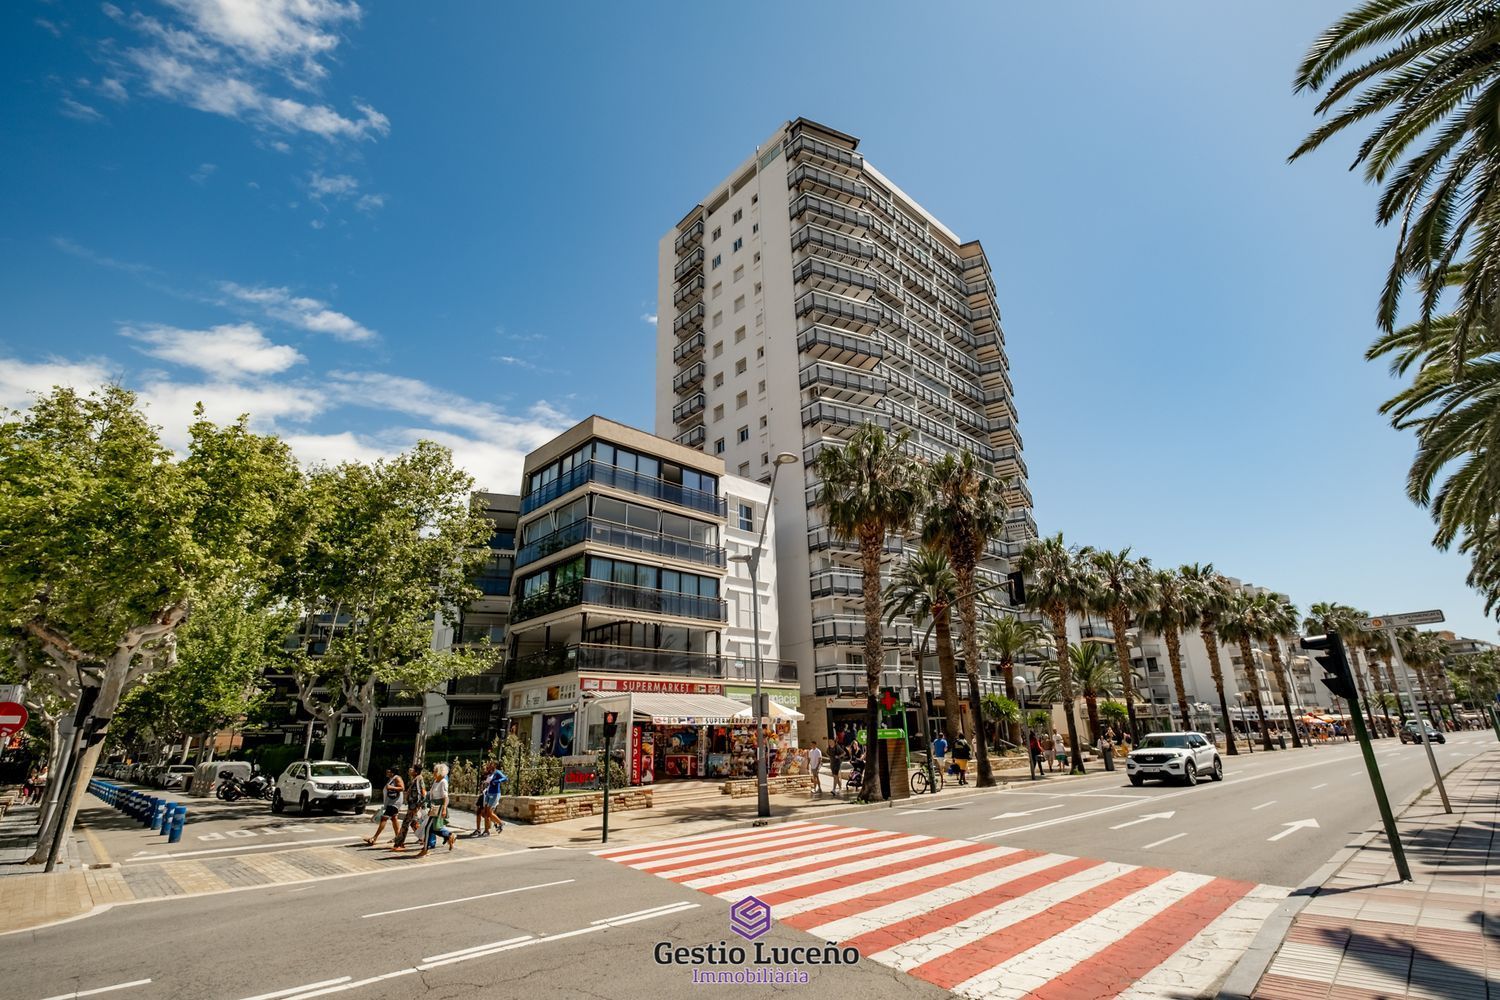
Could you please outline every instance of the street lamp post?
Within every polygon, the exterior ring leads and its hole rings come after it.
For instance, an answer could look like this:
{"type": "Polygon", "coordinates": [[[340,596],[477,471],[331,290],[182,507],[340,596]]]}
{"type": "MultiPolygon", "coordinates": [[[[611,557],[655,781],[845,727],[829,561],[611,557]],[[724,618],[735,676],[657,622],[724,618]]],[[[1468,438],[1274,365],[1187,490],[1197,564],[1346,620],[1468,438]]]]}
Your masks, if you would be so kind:
{"type": "Polygon", "coordinates": [[[764,704],[762,691],[763,661],[760,637],[760,624],[758,570],[774,505],[774,488],[780,466],[798,461],[797,455],[784,452],[775,456],[768,493],[768,503],[756,544],[749,554],[732,557],[732,561],[746,563],[751,581],[753,643],[754,647],[755,683],[752,712],[755,722],[755,743],[757,798],[757,816],[762,819],[770,818],[769,790],[763,731],[768,713],[764,704]]]}

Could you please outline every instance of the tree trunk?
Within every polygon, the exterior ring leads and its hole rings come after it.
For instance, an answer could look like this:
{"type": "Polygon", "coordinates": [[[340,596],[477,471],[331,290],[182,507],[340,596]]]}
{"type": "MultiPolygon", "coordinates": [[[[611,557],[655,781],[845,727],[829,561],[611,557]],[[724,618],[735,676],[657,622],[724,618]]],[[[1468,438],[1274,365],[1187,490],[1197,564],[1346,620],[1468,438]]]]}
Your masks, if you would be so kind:
{"type": "Polygon", "coordinates": [[[1254,705],[1257,712],[1263,747],[1268,751],[1273,749],[1270,735],[1269,726],[1260,692],[1258,673],[1254,664],[1249,638],[1240,638],[1239,644],[1246,669],[1247,678],[1250,684],[1254,705]]]}
{"type": "Polygon", "coordinates": [[[1291,732],[1292,741],[1294,748],[1301,748],[1302,744],[1291,708],[1288,682],[1278,640],[1272,637],[1267,643],[1271,657],[1273,669],[1286,716],[1286,723],[1291,732]]]}
{"type": "Polygon", "coordinates": [[[412,762],[417,763],[421,762],[425,753],[425,747],[427,739],[427,731],[428,725],[424,694],[423,709],[419,717],[418,731],[415,738],[412,762]]]}
{"type": "Polygon", "coordinates": [[[325,726],[325,733],[322,760],[333,760],[336,744],[339,712],[337,708],[331,707],[322,715],[325,726]]]}
{"type": "Polygon", "coordinates": [[[192,750],[193,736],[184,733],[182,750],[178,764],[186,764],[192,750]]]}
{"type": "Polygon", "coordinates": [[[937,643],[937,651],[940,674],[940,685],[944,706],[943,731],[951,748],[961,731],[958,724],[960,701],[956,676],[956,666],[952,643],[951,614],[948,604],[934,607],[934,633],[937,643]]]}
{"type": "MultiPolygon", "coordinates": [[[[1417,678],[1427,717],[1431,717],[1433,702],[1429,691],[1425,668],[1421,666],[1414,666],[1413,671],[1417,678]]],[[[1419,721],[1423,718],[1423,711],[1418,706],[1414,706],[1414,713],[1419,721]]]]}
{"type": "Polygon", "coordinates": [[[1192,721],[1183,679],[1180,642],[1182,637],[1173,629],[1169,627],[1164,637],[1167,647],[1179,711],[1185,731],[1191,731],[1195,728],[1192,721]]]}
{"type": "MultiPolygon", "coordinates": [[[[1124,607],[1117,605],[1111,609],[1111,627],[1114,634],[1115,652],[1121,681],[1122,693],[1127,711],[1129,728],[1134,740],[1138,740],[1140,736],[1134,701],[1133,673],[1131,669],[1129,642],[1125,634],[1127,626],[1127,615],[1124,607]]],[[[1143,668],[1145,658],[1143,649],[1143,668]]],[[[1095,735],[1097,740],[1097,725],[1095,735]]]]}
{"type": "Polygon", "coordinates": [[[1236,743],[1236,733],[1228,709],[1218,644],[1215,632],[1215,623],[1208,619],[1200,628],[1200,635],[1204,642],[1209,656],[1212,676],[1226,729],[1226,754],[1233,756],[1238,754],[1236,743]]]}
{"type": "Polygon", "coordinates": [[[1018,715],[1017,719],[1010,721],[1007,728],[1008,742],[1017,747],[1022,747],[1021,736],[1020,702],[1017,697],[1014,662],[1010,658],[1002,661],[1001,665],[1007,696],[1010,700],[1018,706],[1018,715]]]}
{"type": "Polygon", "coordinates": [[[1058,672],[1069,745],[1070,773],[1080,774],[1084,772],[1078,738],[1071,667],[1068,657],[1068,646],[1066,630],[1067,608],[1053,606],[1051,613],[1055,651],[1058,658],[1058,672]]]}
{"type": "Polygon", "coordinates": [[[878,736],[880,721],[878,699],[883,667],[883,649],[881,625],[880,562],[885,532],[878,527],[861,531],[860,540],[863,608],[865,620],[864,647],[867,687],[866,761],[859,799],[867,802],[880,800],[878,736]]]}
{"type": "Polygon", "coordinates": [[[359,751],[357,769],[362,774],[368,774],[372,754],[377,715],[377,706],[375,698],[375,690],[376,678],[372,675],[361,684],[354,700],[361,713],[361,725],[359,751]]]}
{"type": "Polygon", "coordinates": [[[1101,739],[1101,734],[1096,695],[1085,693],[1084,698],[1089,722],[1091,739],[1092,743],[1098,743],[1101,739]]]}
{"type": "Polygon", "coordinates": [[[1348,658],[1351,664],[1352,671],[1357,681],[1359,692],[1364,704],[1366,718],[1372,738],[1379,738],[1380,731],[1376,725],[1366,676],[1367,670],[1361,668],[1359,652],[1357,648],[1350,646],[1347,650],[1348,658]]]}
{"type": "Polygon", "coordinates": [[[974,591],[974,565],[966,560],[955,566],[955,575],[959,589],[959,604],[966,669],[969,685],[969,706],[975,720],[976,739],[972,749],[977,760],[977,787],[993,787],[995,783],[989,757],[987,734],[985,730],[978,671],[979,653],[977,627],[977,596],[974,591]]]}
{"type": "MultiPolygon", "coordinates": [[[[1372,651],[1367,656],[1367,661],[1372,663],[1372,676],[1378,688],[1381,681],[1382,665],[1384,665],[1388,683],[1386,687],[1387,691],[1393,695],[1396,691],[1391,673],[1388,662],[1382,662],[1382,658],[1372,651]]],[[[1380,698],[1380,704],[1388,735],[1395,735],[1396,727],[1391,717],[1387,698],[1383,694],[1380,698]]]]}

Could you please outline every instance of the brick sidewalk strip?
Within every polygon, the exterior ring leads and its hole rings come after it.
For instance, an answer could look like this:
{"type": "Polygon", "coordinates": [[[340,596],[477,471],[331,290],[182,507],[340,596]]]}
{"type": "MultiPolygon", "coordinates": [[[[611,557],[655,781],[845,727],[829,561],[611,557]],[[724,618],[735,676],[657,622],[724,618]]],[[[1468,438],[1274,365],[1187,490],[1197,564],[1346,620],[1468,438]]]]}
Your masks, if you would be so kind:
{"type": "Polygon", "coordinates": [[[1493,750],[1451,772],[1446,782],[1455,813],[1445,814],[1435,793],[1421,798],[1400,817],[1399,824],[1414,882],[1400,883],[1385,837],[1375,838],[1344,865],[1297,916],[1253,995],[1264,1000],[1357,1000],[1406,997],[1457,1000],[1500,998],[1500,858],[1494,855],[1500,807],[1500,750],[1493,750]]]}

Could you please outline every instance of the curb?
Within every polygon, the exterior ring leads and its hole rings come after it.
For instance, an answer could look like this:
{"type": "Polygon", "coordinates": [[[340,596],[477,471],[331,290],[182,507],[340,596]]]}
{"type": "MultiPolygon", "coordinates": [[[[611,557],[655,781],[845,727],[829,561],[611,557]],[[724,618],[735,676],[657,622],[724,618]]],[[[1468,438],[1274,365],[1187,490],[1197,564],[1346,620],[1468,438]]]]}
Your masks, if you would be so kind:
{"type": "MultiPolygon", "coordinates": [[[[1297,914],[1321,891],[1322,887],[1371,842],[1384,833],[1382,824],[1357,835],[1311,875],[1269,916],[1245,953],[1236,964],[1222,984],[1218,996],[1224,1000],[1252,1000],[1255,989],[1280,948],[1297,914]]],[[[1425,786],[1403,800],[1393,809],[1398,823],[1409,809],[1436,788],[1435,784],[1425,786]]],[[[1441,772],[1443,779],[1493,751],[1488,750],[1456,764],[1441,772]]]]}

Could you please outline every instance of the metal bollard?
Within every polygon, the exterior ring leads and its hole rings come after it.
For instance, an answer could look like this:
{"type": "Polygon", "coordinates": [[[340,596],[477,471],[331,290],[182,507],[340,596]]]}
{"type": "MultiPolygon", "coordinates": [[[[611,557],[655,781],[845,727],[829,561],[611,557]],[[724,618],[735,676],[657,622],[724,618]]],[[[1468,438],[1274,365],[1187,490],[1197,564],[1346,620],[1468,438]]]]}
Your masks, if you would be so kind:
{"type": "Polygon", "coordinates": [[[173,810],[169,843],[175,844],[180,841],[186,819],[187,807],[183,805],[176,805],[173,810]]]}
{"type": "Polygon", "coordinates": [[[170,834],[171,824],[174,808],[174,804],[163,801],[163,809],[162,818],[159,829],[159,833],[163,836],[167,836],[170,834]]]}
{"type": "Polygon", "coordinates": [[[164,801],[159,801],[152,812],[150,827],[153,831],[160,831],[167,806],[164,801]]]}
{"type": "Polygon", "coordinates": [[[141,818],[142,825],[148,827],[152,825],[152,821],[159,805],[163,800],[153,797],[148,797],[146,805],[147,807],[141,818]]]}

